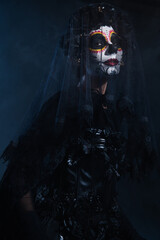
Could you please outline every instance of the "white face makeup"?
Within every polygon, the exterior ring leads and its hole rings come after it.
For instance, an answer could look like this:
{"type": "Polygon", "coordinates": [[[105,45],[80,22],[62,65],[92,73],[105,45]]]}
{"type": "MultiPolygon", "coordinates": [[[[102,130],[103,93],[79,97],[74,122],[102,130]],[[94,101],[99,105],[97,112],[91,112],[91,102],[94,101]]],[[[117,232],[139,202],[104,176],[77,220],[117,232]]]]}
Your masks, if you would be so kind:
{"type": "Polygon", "coordinates": [[[93,74],[95,72],[101,71],[109,75],[119,74],[120,70],[120,65],[122,58],[123,52],[120,45],[120,39],[111,26],[102,26],[98,29],[90,31],[90,42],[89,46],[91,61],[90,66],[88,69],[89,72],[93,74]]]}

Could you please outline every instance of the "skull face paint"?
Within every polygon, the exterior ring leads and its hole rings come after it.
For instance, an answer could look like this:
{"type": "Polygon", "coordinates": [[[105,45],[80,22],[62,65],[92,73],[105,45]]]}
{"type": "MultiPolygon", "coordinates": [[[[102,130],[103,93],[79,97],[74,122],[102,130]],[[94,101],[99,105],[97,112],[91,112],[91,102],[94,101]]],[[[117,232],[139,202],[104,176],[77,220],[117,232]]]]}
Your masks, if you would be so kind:
{"type": "Polygon", "coordinates": [[[90,67],[90,72],[94,73],[97,72],[101,71],[106,74],[110,75],[119,74],[120,70],[120,65],[122,58],[123,52],[122,50],[119,36],[115,33],[114,29],[110,26],[101,26],[100,28],[96,30],[92,30],[89,35],[90,35],[89,44],[90,56],[91,60],[90,67]]]}

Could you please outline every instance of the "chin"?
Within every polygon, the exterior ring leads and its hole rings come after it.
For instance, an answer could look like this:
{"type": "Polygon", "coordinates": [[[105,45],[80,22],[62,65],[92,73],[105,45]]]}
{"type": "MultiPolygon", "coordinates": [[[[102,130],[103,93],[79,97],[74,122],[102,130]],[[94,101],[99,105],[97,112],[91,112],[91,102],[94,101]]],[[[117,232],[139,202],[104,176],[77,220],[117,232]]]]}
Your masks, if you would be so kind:
{"type": "Polygon", "coordinates": [[[110,67],[106,69],[105,73],[108,75],[115,75],[119,74],[120,70],[120,67],[110,67]]]}
{"type": "Polygon", "coordinates": [[[107,75],[115,75],[119,74],[119,72],[115,70],[109,70],[111,71],[107,71],[107,75]]]}

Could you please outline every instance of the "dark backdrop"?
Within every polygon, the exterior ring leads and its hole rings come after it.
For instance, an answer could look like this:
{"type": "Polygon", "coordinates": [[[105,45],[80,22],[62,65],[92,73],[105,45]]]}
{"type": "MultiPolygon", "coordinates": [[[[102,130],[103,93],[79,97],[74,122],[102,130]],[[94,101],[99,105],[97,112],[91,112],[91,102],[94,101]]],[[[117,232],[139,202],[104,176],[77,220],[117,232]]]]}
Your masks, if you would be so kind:
{"type": "MultiPolygon", "coordinates": [[[[38,87],[41,80],[47,77],[49,69],[56,43],[66,27],[67,21],[71,13],[79,7],[93,1],[57,0],[47,0],[43,2],[26,0],[18,1],[0,1],[0,154],[12,138],[21,122],[28,105],[30,104],[38,87]]],[[[115,3],[128,11],[132,18],[141,52],[146,79],[147,91],[150,101],[151,109],[158,145],[159,145],[160,128],[159,124],[160,120],[160,42],[160,2],[157,0],[111,0],[107,2],[115,3]]],[[[144,182],[138,183],[122,179],[119,184],[119,199],[123,209],[131,220],[133,224],[141,234],[149,240],[160,240],[160,193],[159,189],[160,181],[160,177],[158,171],[154,171],[149,179],[145,179],[144,182]]],[[[0,177],[2,176],[5,169],[0,163],[0,177]]]]}

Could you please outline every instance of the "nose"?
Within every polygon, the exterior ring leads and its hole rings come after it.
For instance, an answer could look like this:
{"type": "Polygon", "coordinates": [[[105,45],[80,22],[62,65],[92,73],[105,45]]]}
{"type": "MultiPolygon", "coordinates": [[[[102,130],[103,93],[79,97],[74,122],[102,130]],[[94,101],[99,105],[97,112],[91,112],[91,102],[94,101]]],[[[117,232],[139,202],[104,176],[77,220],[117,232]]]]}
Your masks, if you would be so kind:
{"type": "Polygon", "coordinates": [[[115,53],[117,53],[118,48],[114,46],[112,45],[114,44],[109,44],[109,45],[105,52],[105,55],[109,55],[115,53]]]}

